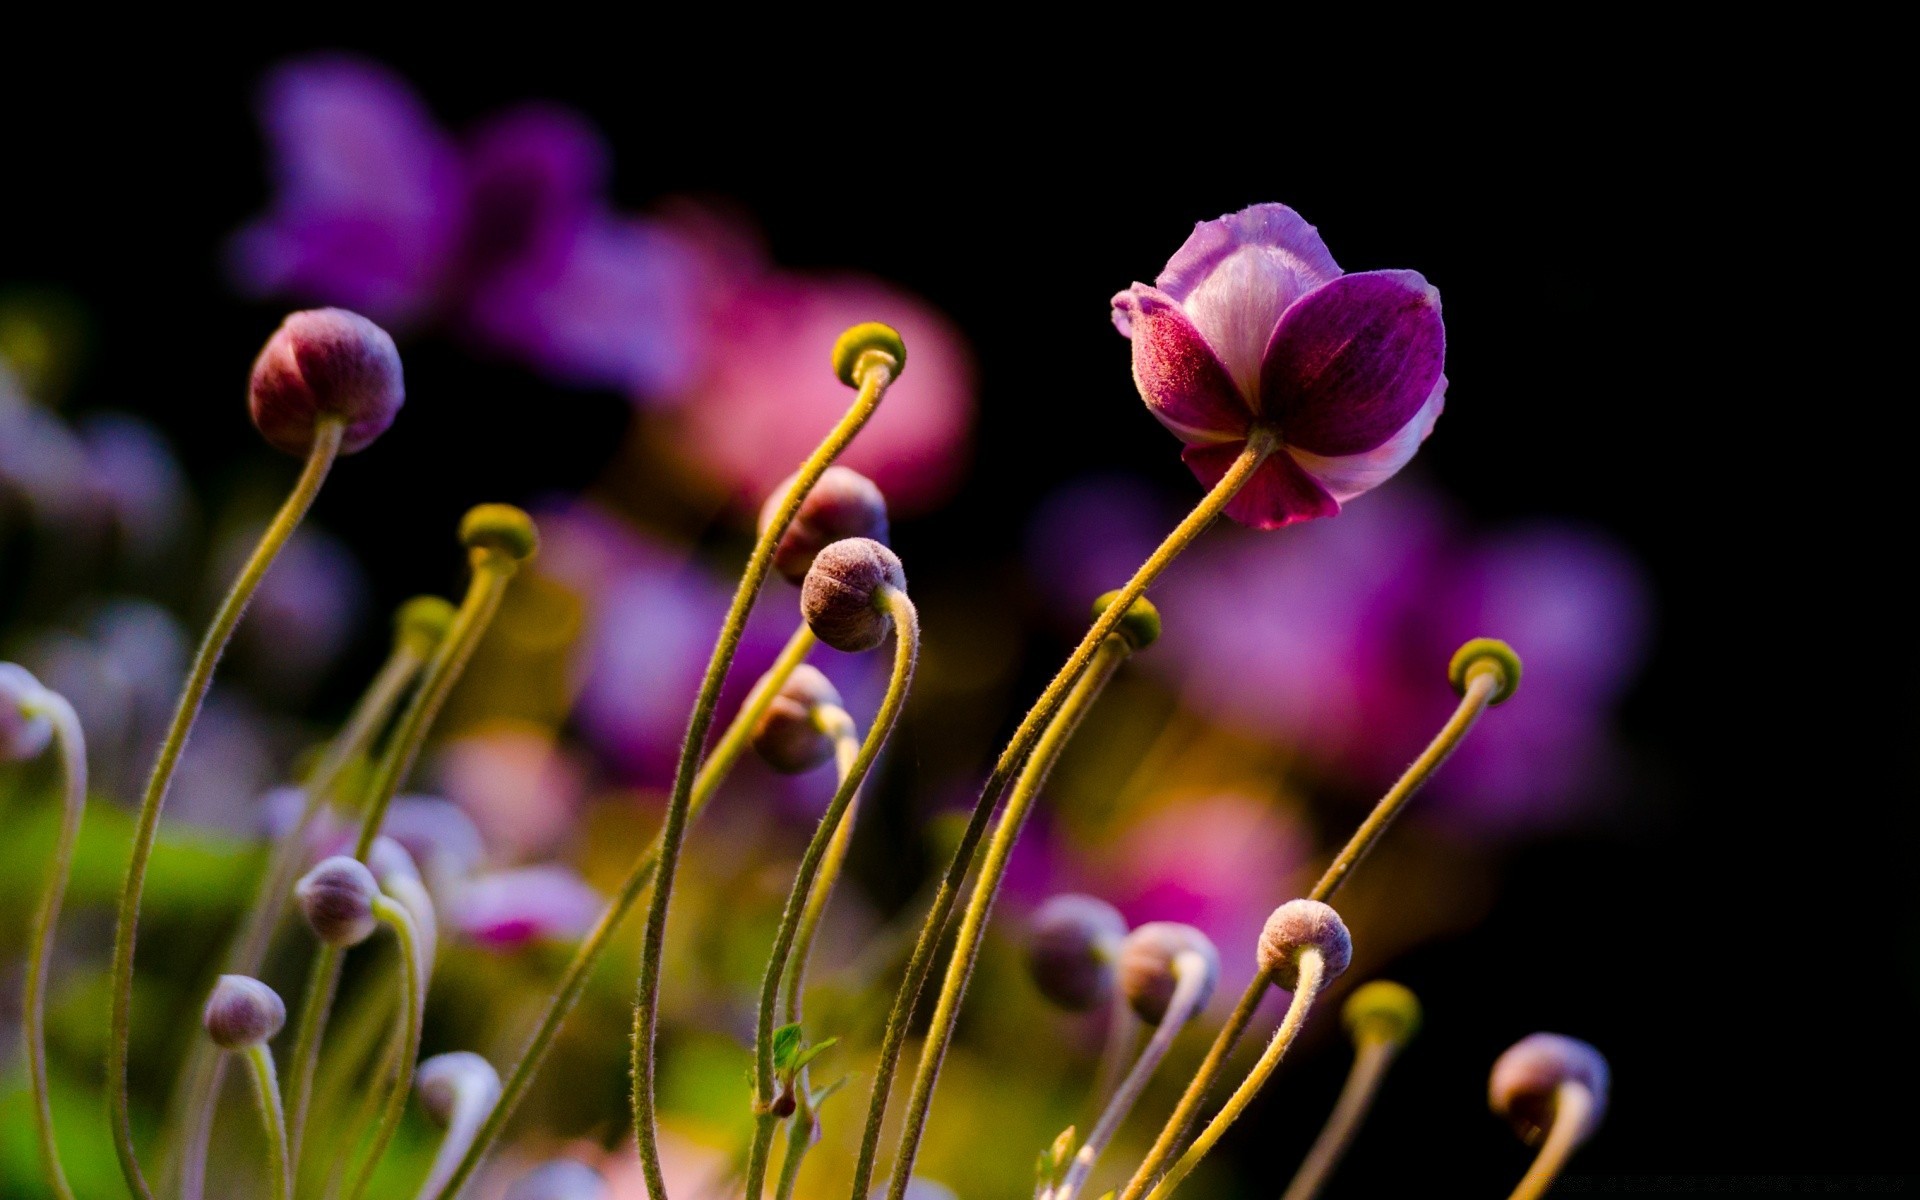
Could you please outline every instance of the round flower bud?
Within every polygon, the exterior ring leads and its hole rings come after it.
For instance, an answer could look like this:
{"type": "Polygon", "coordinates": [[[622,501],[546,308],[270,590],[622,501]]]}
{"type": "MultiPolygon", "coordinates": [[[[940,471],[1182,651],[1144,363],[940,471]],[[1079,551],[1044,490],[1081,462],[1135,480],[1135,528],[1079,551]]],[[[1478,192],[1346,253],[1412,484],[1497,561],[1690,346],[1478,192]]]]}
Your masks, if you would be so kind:
{"type": "Polygon", "coordinates": [[[752,745],[757,754],[778,772],[793,774],[809,771],[830,759],[834,752],[834,740],[815,719],[815,710],[822,706],[841,707],[842,697],[821,671],[805,663],[796,666],[752,731],[752,745]]]}
{"type": "Polygon", "coordinates": [[[1091,1011],[1107,1004],[1113,993],[1120,951],[1129,929],[1123,914],[1107,902],[1087,895],[1067,894],[1051,897],[1033,915],[1028,946],[1028,967],[1040,991],[1053,1003],[1070,1011],[1091,1011]]]}
{"type": "Polygon", "coordinates": [[[1269,917],[1260,936],[1257,954],[1260,969],[1280,988],[1292,991],[1298,984],[1298,954],[1309,946],[1317,948],[1325,961],[1322,987],[1345,971],[1351,961],[1352,947],[1350,935],[1343,921],[1333,908],[1319,901],[1298,898],[1278,906],[1269,917]]]}
{"type": "Polygon", "coordinates": [[[38,756],[50,742],[53,731],[49,717],[38,711],[35,703],[43,687],[32,674],[17,664],[0,662],[0,762],[27,760],[38,756]]]}
{"type": "MultiPolygon", "coordinates": [[[[1116,632],[1127,640],[1134,651],[1143,650],[1155,642],[1161,634],[1161,619],[1156,607],[1143,596],[1132,603],[1116,628],[1116,632]]],[[[1097,598],[1093,605],[1093,616],[1097,620],[1120,595],[1120,589],[1115,589],[1097,598]]]]}
{"type": "Polygon", "coordinates": [[[1218,951],[1205,935],[1191,926],[1169,922],[1151,922],[1132,930],[1122,945],[1118,971],[1120,986],[1137,1015],[1156,1026],[1166,1015],[1178,982],[1174,968],[1177,957],[1188,952],[1199,955],[1205,962],[1203,982],[1193,1008],[1198,1012],[1211,997],[1219,972],[1218,951]]]}
{"type": "Polygon", "coordinates": [[[832,350],[832,364],[835,375],[848,386],[859,387],[865,372],[864,362],[873,362],[872,356],[883,356],[896,379],[903,370],[906,359],[906,349],[899,333],[890,326],[877,322],[866,322],[851,327],[839,336],[832,350]]]}
{"type": "Polygon", "coordinates": [[[869,538],[852,538],[832,543],[820,552],[804,578],[801,601],[803,616],[819,640],[832,648],[848,652],[866,651],[882,644],[893,623],[882,599],[887,589],[904,591],[906,586],[902,563],[889,548],[869,538]]]}
{"type": "Polygon", "coordinates": [[[537,529],[531,517],[522,509],[506,504],[490,503],[475,506],[464,515],[459,530],[460,541],[470,549],[484,549],[496,551],[517,563],[532,558],[538,547],[537,529]]]}
{"type": "Polygon", "coordinates": [[[223,1049],[240,1050],[264,1044],[277,1034],[285,1023],[286,1013],[283,1001],[273,989],[256,979],[239,975],[221,975],[203,1011],[203,1023],[212,1040],[223,1049]]]}
{"type": "Polygon", "coordinates": [[[453,604],[442,597],[431,595],[414,596],[402,604],[395,614],[395,637],[398,642],[409,644],[424,653],[438,645],[452,624],[457,610],[453,604]]]}
{"type": "Polygon", "coordinates": [[[484,1058],[472,1052],[456,1051],[438,1055],[420,1062],[415,1074],[415,1088],[422,1109],[437,1123],[444,1127],[450,1123],[464,1098],[476,1096],[486,1102],[475,1107],[488,1109],[501,1093],[501,1081],[495,1068],[484,1058]]]}
{"type": "Polygon", "coordinates": [[[1508,1120],[1529,1145],[1538,1141],[1553,1123],[1560,1085],[1570,1083],[1584,1087],[1592,1097],[1592,1106],[1582,1138],[1598,1125],[1607,1104],[1611,1070],[1603,1056],[1588,1043],[1558,1034],[1535,1033],[1519,1041],[1500,1056],[1492,1068],[1489,1081],[1489,1103],[1493,1113],[1508,1120]]]}
{"type": "MultiPolygon", "coordinates": [[[[864,537],[885,542],[889,530],[885,497],[875,483],[857,472],[841,466],[829,466],[803,500],[793,520],[781,536],[774,553],[773,568],[794,584],[801,583],[819,551],[833,542],[852,537],[864,537]]],[[[774,490],[761,509],[758,528],[763,533],[773,522],[798,477],[796,472],[774,490]]]]}
{"type": "Polygon", "coordinates": [[[322,417],[334,417],[346,422],[340,450],[345,455],[365,448],[389,427],[404,401],[401,361],[390,335],[360,315],[335,307],[291,313],[269,339],[253,365],[248,402],[254,423],[269,443],[284,451],[302,456],[311,450],[316,425],[322,417]]]}
{"type": "Polygon", "coordinates": [[[1475,638],[1462,645],[1449,662],[1448,678],[1455,690],[1463,695],[1472,676],[1482,671],[1495,671],[1498,682],[1489,704],[1496,705],[1503,703],[1515,693],[1521,679],[1522,665],[1518,654],[1505,642],[1490,638],[1475,638]]]}
{"type": "Polygon", "coordinates": [[[378,924],[372,909],[380,890],[374,875],[367,865],[349,856],[334,856],[322,861],[298,881],[295,887],[295,898],[310,927],[321,941],[336,947],[351,947],[371,936],[378,924]]]}
{"type": "Polygon", "coordinates": [[[1417,1033],[1422,1021],[1422,1008],[1416,995],[1403,985],[1387,980],[1374,980],[1360,986],[1348,998],[1342,1009],[1342,1023],[1356,1043],[1382,1042],[1397,1046],[1404,1045],[1417,1033]]]}
{"type": "Polygon", "coordinates": [[[507,1192],[504,1200],[605,1200],[611,1194],[605,1179],[589,1165],[573,1159],[554,1159],[543,1164],[519,1179],[507,1192]]]}

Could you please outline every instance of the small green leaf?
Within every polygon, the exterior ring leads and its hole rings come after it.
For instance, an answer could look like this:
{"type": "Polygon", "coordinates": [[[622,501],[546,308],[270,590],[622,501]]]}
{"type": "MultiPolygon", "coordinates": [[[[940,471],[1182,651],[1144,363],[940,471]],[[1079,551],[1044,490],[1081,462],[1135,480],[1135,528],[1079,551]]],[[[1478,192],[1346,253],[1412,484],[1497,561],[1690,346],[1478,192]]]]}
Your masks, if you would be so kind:
{"type": "Polygon", "coordinates": [[[839,1040],[835,1037],[827,1039],[809,1047],[797,1054],[792,1061],[791,1070],[797,1072],[806,1066],[821,1054],[835,1044],[839,1040]]]}
{"type": "Polygon", "coordinates": [[[802,1028],[797,1022],[779,1027],[774,1031],[772,1043],[773,1060],[776,1071],[784,1074],[796,1069],[793,1060],[802,1048],[802,1028]]]}

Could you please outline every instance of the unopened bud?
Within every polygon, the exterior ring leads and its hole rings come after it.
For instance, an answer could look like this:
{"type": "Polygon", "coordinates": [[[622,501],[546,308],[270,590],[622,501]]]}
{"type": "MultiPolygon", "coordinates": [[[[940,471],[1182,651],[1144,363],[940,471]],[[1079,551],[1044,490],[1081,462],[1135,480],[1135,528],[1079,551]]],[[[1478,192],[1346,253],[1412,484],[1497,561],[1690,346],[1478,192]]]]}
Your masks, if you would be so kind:
{"type": "Polygon", "coordinates": [[[395,614],[395,635],[396,641],[410,646],[422,654],[429,652],[442,640],[453,621],[457,610],[453,604],[442,597],[431,595],[422,595],[411,598],[402,604],[395,614]]]}
{"type": "MultiPolygon", "coordinates": [[[[809,492],[776,546],[773,568],[793,583],[801,583],[819,551],[831,543],[851,537],[866,537],[885,543],[889,529],[885,497],[874,482],[847,467],[829,466],[809,492]]],[[[759,528],[763,533],[773,522],[798,478],[797,474],[782,482],[769,496],[760,513],[759,528]]]]}
{"type": "Polygon", "coordinates": [[[270,338],[253,365],[248,402],[255,425],[270,444],[291,454],[304,455],[312,448],[316,426],[324,416],[345,422],[340,452],[348,455],[366,447],[390,426],[405,399],[400,358],[390,335],[365,317],[339,308],[323,308],[290,314],[270,338]]]}
{"type": "Polygon", "coordinates": [[[1211,940],[1192,926],[1169,922],[1152,922],[1133,929],[1122,945],[1119,967],[1119,984],[1135,1012],[1149,1024],[1158,1025],[1165,1017],[1180,979],[1175,964],[1186,955],[1197,955],[1203,975],[1192,1010],[1198,1013],[1211,997],[1219,975],[1219,955],[1211,940]]]}
{"type": "Polygon", "coordinates": [[[905,591],[904,569],[898,557],[883,544],[868,538],[852,538],[832,543],[820,552],[803,581],[801,603],[803,616],[819,640],[832,648],[848,652],[862,652],[882,644],[892,626],[892,619],[884,601],[888,591],[905,591]]]}
{"type": "Polygon", "coordinates": [[[12,663],[0,662],[0,762],[27,760],[38,756],[48,745],[53,733],[51,722],[35,703],[43,689],[35,677],[23,667],[12,663]]]}
{"type": "Polygon", "coordinates": [[[902,371],[906,360],[906,351],[899,333],[890,326],[877,322],[865,322],[849,328],[837,339],[832,352],[832,365],[835,375],[849,386],[860,387],[867,371],[874,365],[885,365],[897,379],[902,371]]]}
{"type": "Polygon", "coordinates": [[[484,549],[498,552],[516,563],[532,558],[538,547],[537,528],[532,518],[524,510],[508,504],[489,503],[475,506],[464,515],[459,530],[459,539],[470,549],[484,549]]]}
{"type": "Polygon", "coordinates": [[[1106,1005],[1112,996],[1121,947],[1128,933],[1128,924],[1116,907],[1089,895],[1067,894],[1049,898],[1033,915],[1028,946],[1028,967],[1040,991],[1053,1003],[1070,1011],[1090,1011],[1106,1005]]]}
{"type": "Polygon", "coordinates": [[[554,1159],[543,1164],[519,1179],[507,1192],[503,1200],[605,1200],[611,1193],[605,1179],[589,1165],[573,1159],[554,1159]]]}
{"type": "Polygon", "coordinates": [[[368,865],[348,856],[335,856],[321,861],[294,886],[296,900],[310,927],[321,941],[334,947],[351,947],[371,936],[377,925],[372,906],[379,893],[379,886],[368,865]]]}
{"type": "Polygon", "coordinates": [[[1352,941],[1344,922],[1331,906],[1310,899],[1296,899],[1282,904],[1268,917],[1259,940],[1257,956],[1260,969],[1280,988],[1293,991],[1298,983],[1298,957],[1308,947],[1319,949],[1324,962],[1323,987],[1346,970],[1351,961],[1352,941]]]}
{"type": "Polygon", "coordinates": [[[482,1056],[468,1051],[455,1051],[438,1055],[419,1063],[415,1076],[415,1090],[422,1108],[436,1123],[446,1127],[453,1121],[457,1109],[464,1104],[483,1111],[490,1108],[501,1092],[501,1081],[496,1069],[482,1056]]]}
{"type": "Polygon", "coordinates": [[[823,706],[841,707],[841,696],[820,670],[804,663],[796,666],[752,731],[752,745],[757,754],[777,771],[793,775],[814,769],[834,756],[834,739],[816,719],[816,710],[823,706]]]}
{"type": "Polygon", "coordinates": [[[239,975],[221,975],[203,1011],[203,1023],[214,1044],[229,1050],[240,1050],[263,1044],[277,1034],[284,1025],[286,1014],[284,1003],[275,991],[257,979],[239,975]]]}
{"type": "Polygon", "coordinates": [[[1342,1009],[1342,1022],[1356,1043],[1382,1042],[1396,1046],[1404,1045],[1417,1033],[1422,1022],[1422,1007],[1416,995],[1403,985],[1387,980],[1374,980],[1360,986],[1348,998],[1342,1009]]]}
{"type": "Polygon", "coordinates": [[[1527,1143],[1537,1142],[1553,1124],[1561,1085],[1571,1083],[1584,1088],[1593,1099],[1585,1128],[1577,1135],[1583,1138],[1598,1126],[1607,1104],[1611,1070],[1603,1056],[1589,1043],[1553,1033],[1535,1033],[1514,1044],[1495,1062],[1489,1078],[1489,1102],[1493,1113],[1508,1120],[1527,1143]]]}

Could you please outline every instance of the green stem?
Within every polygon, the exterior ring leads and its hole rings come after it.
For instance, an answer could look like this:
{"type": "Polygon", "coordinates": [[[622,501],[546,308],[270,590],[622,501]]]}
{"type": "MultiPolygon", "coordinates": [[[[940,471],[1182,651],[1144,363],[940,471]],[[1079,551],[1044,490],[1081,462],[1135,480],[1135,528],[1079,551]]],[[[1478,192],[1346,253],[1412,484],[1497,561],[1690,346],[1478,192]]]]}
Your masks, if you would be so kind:
{"type": "Polygon", "coordinates": [[[1533,1164],[1511,1195],[1510,1200],[1537,1200],[1546,1194],[1573,1153],[1589,1134],[1594,1107],[1593,1096],[1583,1085],[1570,1081],[1561,1084],[1557,1091],[1552,1125],[1533,1164]]]}
{"type": "MultiPolygon", "coordinates": [[[[475,1170],[526,1092],[566,1018],[572,1012],[595,966],[654,875],[662,850],[659,835],[636,860],[592,930],[586,936],[566,969],[525,1049],[503,1082],[502,1095],[434,1200],[450,1200],[475,1170]]],[[[757,684],[699,772],[689,805],[689,822],[699,815],[751,741],[751,733],[797,665],[804,661],[816,641],[809,627],[802,621],[773,666],[757,684]]]]}
{"type": "Polygon", "coordinates": [[[50,720],[62,761],[64,815],[44,891],[32,922],[23,1007],[23,1032],[34,1100],[36,1130],[47,1181],[59,1200],[75,1200],[61,1164],[51,1108],[44,1026],[46,989],[59,913],[70,875],[75,844],[82,824],[87,796],[87,768],[84,735],[72,706],[58,694],[42,688],[26,707],[50,720]]]}
{"type": "Polygon", "coordinates": [[[345,430],[342,421],[324,417],[316,423],[313,445],[298,481],[222,601],[197,652],[154,765],[139,810],[131,852],[118,907],[110,983],[112,999],[106,1082],[116,1151],[126,1183],[139,1200],[153,1200],[153,1193],[140,1168],[132,1134],[128,1074],[133,976],[138,922],[145,880],[167,792],[222,653],[258,585],[316,497],[338,453],[345,430]]]}
{"type": "Polygon", "coordinates": [[[1379,1090],[1387,1070],[1399,1047],[1396,1042],[1373,1036],[1363,1041],[1357,1051],[1353,1066],[1328,1121],[1284,1194],[1281,1200],[1313,1200],[1344,1156],[1379,1090]]]}
{"type": "Polygon", "coordinates": [[[356,1176],[346,1193],[348,1200],[361,1200],[375,1171],[403,1117],[420,1046],[424,995],[421,949],[412,918],[404,906],[384,895],[375,898],[373,908],[376,918],[392,930],[398,943],[404,1008],[404,1034],[393,1082],[384,1111],[356,1176]]]}
{"type": "Polygon", "coordinates": [[[1088,670],[1079,678],[1047,726],[1022,769],[992,835],[959,929],[930,1027],[924,1039],[889,1189],[889,1200],[903,1200],[925,1128],[937,1080],[957,1024],[961,1004],[972,977],[989,918],[1015,846],[1033,806],[1061,754],[1100,694],[1131,652],[1126,637],[1116,634],[1104,638],[1088,670]]]}
{"type": "Polygon", "coordinates": [[[897,373],[898,365],[871,351],[852,407],[803,464],[772,521],[760,532],[722,627],[690,716],[678,761],[661,839],[656,883],[647,912],[640,960],[632,1053],[632,1093],[637,1146],[649,1192],[657,1200],[668,1200],[658,1147],[655,1099],[655,1069],[659,981],[670,901],[687,828],[695,767],[712,723],[721,690],[743,634],[748,615],[769,571],[778,542],[821,475],[870,418],[897,373]]]}
{"type": "Polygon", "coordinates": [[[792,1200],[801,1167],[817,1133],[818,1121],[803,1080],[797,1091],[795,1112],[790,1122],[787,1133],[786,1152],[776,1186],[775,1200],[792,1200]]]}
{"type": "Polygon", "coordinates": [[[338,986],[345,956],[338,947],[322,943],[311,958],[290,1058],[289,1107],[290,1145],[297,1171],[302,1160],[305,1133],[320,1047],[332,1001],[338,986]]]}
{"type": "Polygon", "coordinates": [[[1277,1066],[1307,1018],[1320,990],[1326,981],[1325,960],[1318,948],[1309,946],[1300,951],[1297,959],[1298,981],[1285,1016],[1266,1049],[1239,1088],[1154,1189],[1149,1200],[1167,1200],[1180,1183],[1205,1156],[1245,1110],[1277,1066]]]}
{"type": "MultiPolygon", "coordinates": [[[[1486,672],[1475,672],[1469,679],[1461,701],[1440,732],[1379,801],[1313,888],[1308,898],[1327,902],[1415,793],[1453,752],[1488,705],[1498,686],[1498,677],[1486,672]]],[[[1148,1153],[1118,1200],[1140,1200],[1166,1165],[1193,1122],[1205,1098],[1252,1019],[1270,983],[1263,974],[1252,980],[1212,1043],[1207,1054],[1148,1153]]]]}
{"type": "Polygon", "coordinates": [[[1168,535],[1103,611],[1019,725],[987,780],[936,894],[888,1018],[851,1192],[853,1200],[863,1200],[870,1185],[891,1086],[911,1017],[991,812],[1047,722],[1107,636],[1115,632],[1130,607],[1186,547],[1214,521],[1277,445],[1270,432],[1257,428],[1243,452],[1193,511],[1168,535]]]}
{"type": "Polygon", "coordinates": [[[798,933],[803,912],[841,820],[895,726],[910,689],[917,660],[920,634],[917,611],[905,592],[886,587],[879,598],[892,616],[896,646],[892,673],[886,693],[858,753],[844,775],[803,856],[782,915],[763,980],[756,1033],[755,1069],[757,1128],[747,1170],[745,1200],[759,1200],[764,1187],[768,1150],[777,1118],[772,1111],[775,1083],[773,1044],[779,990],[798,933]]]}
{"type": "Polygon", "coordinates": [[[292,1200],[293,1190],[287,1131],[271,1049],[264,1042],[247,1048],[243,1053],[251,1070],[258,1107],[268,1144],[269,1173],[273,1177],[276,1195],[282,1200],[292,1200]]]}

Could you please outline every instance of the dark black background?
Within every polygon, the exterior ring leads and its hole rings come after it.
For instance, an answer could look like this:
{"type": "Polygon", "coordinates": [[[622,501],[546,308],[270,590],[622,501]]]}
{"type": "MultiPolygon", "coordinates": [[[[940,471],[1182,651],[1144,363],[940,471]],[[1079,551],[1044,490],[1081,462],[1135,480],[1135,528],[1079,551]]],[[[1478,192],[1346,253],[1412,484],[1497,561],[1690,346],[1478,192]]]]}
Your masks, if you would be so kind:
{"type": "MultiPolygon", "coordinates": [[[[1569,513],[1612,529],[1647,562],[1661,607],[1655,656],[1626,712],[1644,769],[1619,826],[1533,847],[1515,863],[1490,921],[1395,967],[1429,1001],[1429,1028],[1384,1101],[1373,1136],[1401,1152],[1358,1156],[1332,1195],[1442,1194],[1439,1177],[1491,1196],[1517,1176],[1522,1155],[1483,1112],[1485,1065],[1515,1036],[1544,1026],[1601,1044],[1616,1067],[1614,1111],[1576,1170],[1603,1177],[1892,1173],[1912,1169],[1916,933],[1911,895],[1912,604],[1893,571],[1912,556],[1905,419],[1913,383],[1869,378],[1902,344],[1904,252],[1888,213],[1883,96],[1872,61],[1821,36],[1760,48],[1705,34],[1681,44],[1594,28],[1527,50],[1375,57],[1292,30],[1224,22],[1141,30],[1125,51],[1010,32],[997,46],[913,41],[847,11],[809,52],[748,52],[727,32],[611,36],[604,30],[399,35],[351,27],[232,49],[105,49],[74,36],[18,43],[5,82],[0,278],[69,288],[95,316],[95,351],[77,401],[133,407],[162,423],[196,469],[263,459],[237,409],[245,366],[278,314],[233,300],[218,271],[219,241],[266,199],[250,93],[263,67],[287,52],[334,45],[373,52],[405,72],[454,128],[511,100],[547,96],[585,108],[613,137],[622,204],[688,192],[735,197],[765,225],[775,257],[792,266],[851,265],[896,279],[953,313],[977,343],[983,373],[979,455],[969,490],[945,513],[899,531],[908,559],[990,564],[1014,552],[1021,516],[1056,481],[1108,463],[1187,487],[1171,442],[1134,400],[1106,312],[1113,291],[1154,273],[1194,220],[1273,198],[1306,212],[1349,268],[1414,266],[1446,295],[1450,407],[1422,465],[1481,518],[1569,513]]],[[[393,597],[444,585],[458,560],[426,553],[474,500],[527,498],[597,478],[627,414],[613,396],[529,406],[546,385],[434,342],[409,351],[410,393],[458,395],[459,405],[413,405],[379,453],[348,462],[320,506],[393,597]]],[[[1337,1081],[1330,1057],[1248,1130],[1236,1152],[1290,1166],[1337,1081]]],[[[1059,648],[1040,644],[1030,665],[1036,688],[1059,648]]]]}

